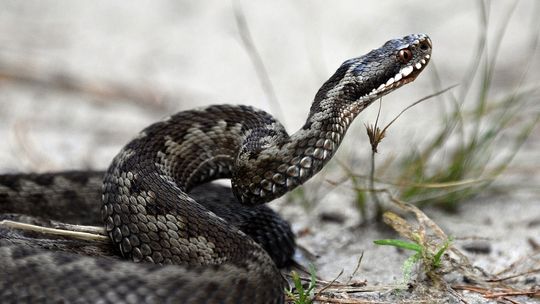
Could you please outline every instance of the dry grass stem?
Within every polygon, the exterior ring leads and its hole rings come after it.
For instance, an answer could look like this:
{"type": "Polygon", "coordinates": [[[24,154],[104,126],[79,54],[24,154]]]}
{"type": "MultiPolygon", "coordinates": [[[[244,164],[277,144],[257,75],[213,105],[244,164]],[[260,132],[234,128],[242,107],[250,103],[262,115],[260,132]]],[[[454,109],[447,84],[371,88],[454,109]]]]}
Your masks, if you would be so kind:
{"type": "Polygon", "coordinates": [[[71,229],[70,230],[55,228],[47,227],[25,223],[8,220],[2,220],[0,223],[0,227],[23,230],[28,231],[32,231],[47,235],[63,236],[63,237],[81,240],[90,241],[96,241],[109,242],[109,237],[105,235],[104,229],[100,227],[94,227],[91,229],[86,226],[80,226],[80,229],[78,229],[77,225],[69,225],[71,229]]]}
{"type": "Polygon", "coordinates": [[[278,120],[283,121],[284,115],[266,68],[262,59],[256,47],[250,32],[248,24],[244,13],[240,4],[240,0],[233,1],[234,7],[234,14],[237,26],[242,43],[247,53],[248,54],[256,72],[263,90],[268,100],[270,107],[278,120]]]}
{"type": "Polygon", "coordinates": [[[151,110],[161,113],[166,109],[166,100],[179,100],[180,97],[166,96],[149,88],[132,87],[124,84],[101,82],[93,80],[84,80],[63,72],[50,73],[21,66],[0,62],[0,81],[8,81],[31,86],[37,86],[62,91],[89,95],[98,99],[93,98],[83,99],[89,101],[103,103],[108,103],[112,101],[119,100],[136,104],[145,108],[151,110]]]}

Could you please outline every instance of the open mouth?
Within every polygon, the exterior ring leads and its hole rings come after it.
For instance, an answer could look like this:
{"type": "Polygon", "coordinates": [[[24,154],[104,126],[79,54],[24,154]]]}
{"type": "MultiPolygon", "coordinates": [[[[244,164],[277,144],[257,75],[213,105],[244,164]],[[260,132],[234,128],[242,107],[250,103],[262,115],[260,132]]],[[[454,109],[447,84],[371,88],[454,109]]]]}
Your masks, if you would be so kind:
{"type": "Polygon", "coordinates": [[[386,83],[381,84],[378,88],[372,90],[368,95],[368,97],[372,97],[377,95],[381,95],[388,91],[399,87],[410,82],[414,81],[415,79],[428,63],[430,59],[430,54],[426,54],[423,58],[419,60],[415,63],[402,68],[400,70],[396,75],[388,79],[386,83]]]}

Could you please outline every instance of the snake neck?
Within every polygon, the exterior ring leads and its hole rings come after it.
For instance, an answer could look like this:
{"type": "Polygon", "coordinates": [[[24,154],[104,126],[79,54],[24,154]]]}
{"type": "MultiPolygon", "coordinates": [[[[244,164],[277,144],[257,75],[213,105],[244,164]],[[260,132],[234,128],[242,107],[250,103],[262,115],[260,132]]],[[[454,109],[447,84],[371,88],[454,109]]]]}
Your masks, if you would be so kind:
{"type": "MultiPolygon", "coordinates": [[[[317,94],[311,108],[309,116],[301,129],[289,136],[284,132],[273,137],[266,137],[266,142],[255,149],[244,149],[240,152],[231,181],[235,195],[243,204],[258,204],[270,201],[301,185],[321,170],[334,155],[351,123],[355,118],[371,101],[358,102],[353,95],[347,95],[346,90],[335,91],[327,90],[324,84],[317,94]]],[[[245,142],[249,142],[251,136],[247,134],[245,142]]],[[[338,87],[346,87],[345,82],[338,87]]],[[[332,82],[333,78],[326,82],[332,82]]],[[[335,89],[335,83],[331,86],[335,89]]],[[[339,69],[336,74],[340,73],[339,69]]]]}

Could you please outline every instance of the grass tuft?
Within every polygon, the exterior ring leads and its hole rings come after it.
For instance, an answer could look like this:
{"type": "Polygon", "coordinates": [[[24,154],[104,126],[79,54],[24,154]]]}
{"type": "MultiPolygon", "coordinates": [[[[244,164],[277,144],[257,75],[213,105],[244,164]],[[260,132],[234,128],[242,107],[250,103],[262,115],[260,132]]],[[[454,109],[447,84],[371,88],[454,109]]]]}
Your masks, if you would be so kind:
{"type": "Polygon", "coordinates": [[[452,241],[451,238],[445,241],[444,243],[434,250],[425,245],[424,241],[420,235],[413,234],[415,242],[404,241],[397,239],[383,239],[374,241],[375,244],[380,245],[391,246],[415,252],[403,263],[403,283],[405,284],[411,281],[413,267],[419,262],[423,264],[426,272],[432,272],[441,267],[441,258],[443,254],[448,248],[452,241]]]}
{"type": "Polygon", "coordinates": [[[285,290],[288,300],[295,304],[308,304],[312,303],[317,280],[315,269],[313,265],[310,265],[310,279],[308,285],[304,286],[302,279],[299,274],[295,271],[291,271],[291,277],[294,285],[295,286],[285,290]]]}

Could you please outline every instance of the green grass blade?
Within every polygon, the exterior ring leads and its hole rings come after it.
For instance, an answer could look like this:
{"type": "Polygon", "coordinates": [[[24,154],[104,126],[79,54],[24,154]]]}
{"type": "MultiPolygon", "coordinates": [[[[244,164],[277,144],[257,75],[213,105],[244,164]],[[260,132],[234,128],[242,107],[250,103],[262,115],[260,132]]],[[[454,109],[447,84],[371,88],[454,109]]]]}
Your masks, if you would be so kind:
{"type": "Polygon", "coordinates": [[[422,252],[423,248],[419,245],[415,243],[410,242],[396,239],[383,239],[379,240],[375,240],[374,243],[378,245],[393,246],[395,247],[404,249],[418,252],[422,252]]]}

